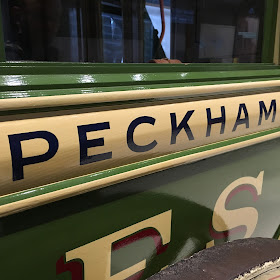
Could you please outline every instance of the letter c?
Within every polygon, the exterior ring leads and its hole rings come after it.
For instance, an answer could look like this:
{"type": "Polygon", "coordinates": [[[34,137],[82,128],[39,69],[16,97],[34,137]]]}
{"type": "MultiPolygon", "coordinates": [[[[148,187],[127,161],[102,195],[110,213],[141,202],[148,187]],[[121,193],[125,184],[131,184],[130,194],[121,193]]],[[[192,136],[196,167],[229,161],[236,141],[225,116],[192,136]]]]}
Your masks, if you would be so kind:
{"type": "Polygon", "coordinates": [[[145,123],[153,125],[155,124],[155,119],[151,117],[147,116],[142,116],[132,121],[128,128],[127,135],[127,144],[130,150],[131,150],[138,153],[145,152],[146,152],[153,149],[157,144],[157,141],[154,140],[154,141],[147,145],[137,145],[134,141],[134,132],[137,126],[143,123],[145,123]]]}

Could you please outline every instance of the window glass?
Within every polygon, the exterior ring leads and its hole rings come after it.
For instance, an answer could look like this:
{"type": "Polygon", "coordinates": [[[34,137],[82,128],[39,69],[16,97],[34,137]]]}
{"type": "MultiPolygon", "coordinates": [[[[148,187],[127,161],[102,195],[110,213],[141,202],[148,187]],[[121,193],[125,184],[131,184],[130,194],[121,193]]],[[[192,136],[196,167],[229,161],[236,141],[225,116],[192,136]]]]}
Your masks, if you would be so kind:
{"type": "Polygon", "coordinates": [[[105,0],[102,4],[102,26],[103,42],[104,62],[111,63],[119,63],[123,62],[123,55],[124,57],[123,48],[124,48],[123,41],[123,24],[122,11],[121,7],[120,2],[113,3],[105,0]]]}
{"type": "Polygon", "coordinates": [[[261,62],[265,5],[265,0],[132,0],[1,0],[6,54],[7,60],[58,61],[88,62],[125,63],[139,63],[148,62],[152,59],[168,58],[181,60],[183,62],[209,62],[214,63],[251,62],[261,62]]]}
{"type": "Polygon", "coordinates": [[[84,15],[80,1],[68,0],[49,0],[45,1],[27,0],[12,0],[10,1],[2,1],[2,7],[4,23],[4,27],[5,47],[7,60],[25,60],[48,61],[83,61],[86,59],[85,38],[83,32],[83,19],[84,15]]]}

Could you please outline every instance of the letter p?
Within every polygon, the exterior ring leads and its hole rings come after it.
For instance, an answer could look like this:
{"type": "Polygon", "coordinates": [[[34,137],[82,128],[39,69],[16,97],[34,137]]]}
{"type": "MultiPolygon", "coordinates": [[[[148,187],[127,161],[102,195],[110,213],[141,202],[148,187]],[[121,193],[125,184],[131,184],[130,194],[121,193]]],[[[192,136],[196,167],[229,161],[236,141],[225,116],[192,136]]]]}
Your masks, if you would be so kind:
{"type": "Polygon", "coordinates": [[[59,145],[58,140],[56,136],[50,132],[46,131],[36,131],[32,132],[10,135],[8,136],[9,138],[10,147],[12,160],[13,176],[13,181],[22,180],[24,177],[23,167],[27,165],[35,164],[37,163],[44,162],[52,158],[56,153],[58,149],[59,145]],[[47,152],[43,154],[29,157],[23,158],[21,142],[24,141],[30,140],[32,139],[43,139],[47,141],[49,145],[49,148],[47,152]]]}

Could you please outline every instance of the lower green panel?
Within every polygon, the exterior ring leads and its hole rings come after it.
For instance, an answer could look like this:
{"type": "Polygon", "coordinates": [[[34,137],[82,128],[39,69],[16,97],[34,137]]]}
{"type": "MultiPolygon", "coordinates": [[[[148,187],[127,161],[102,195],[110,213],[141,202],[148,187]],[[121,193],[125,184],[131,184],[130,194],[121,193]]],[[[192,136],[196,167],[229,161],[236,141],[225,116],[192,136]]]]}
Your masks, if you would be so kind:
{"type": "Polygon", "coordinates": [[[0,219],[0,271],[1,279],[58,280],[77,280],[108,279],[112,276],[116,279],[144,279],[160,270],[164,267],[191,255],[197,251],[218,243],[245,237],[278,237],[277,230],[280,224],[279,211],[280,192],[279,188],[280,176],[279,162],[280,154],[280,139],[277,139],[188,165],[177,167],[62,201],[40,207],[0,219]]]}

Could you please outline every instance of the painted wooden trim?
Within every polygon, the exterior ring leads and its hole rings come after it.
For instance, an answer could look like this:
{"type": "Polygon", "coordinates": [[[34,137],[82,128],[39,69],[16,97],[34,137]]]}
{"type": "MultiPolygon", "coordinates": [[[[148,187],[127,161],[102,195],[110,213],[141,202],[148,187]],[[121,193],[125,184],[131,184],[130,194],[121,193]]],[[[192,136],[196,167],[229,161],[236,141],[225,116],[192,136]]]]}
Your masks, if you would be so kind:
{"type": "Polygon", "coordinates": [[[204,100],[155,104],[151,102],[145,106],[117,107],[106,110],[83,109],[48,113],[3,116],[0,119],[0,155],[0,172],[1,176],[0,187],[0,197],[9,194],[90,174],[175,153],[230,139],[280,127],[280,118],[278,105],[280,96],[280,92],[262,93],[223,98],[215,98],[204,100]]]}
{"type": "Polygon", "coordinates": [[[262,63],[268,62],[272,63],[273,62],[274,54],[274,50],[276,33],[276,28],[278,4],[278,0],[267,0],[269,1],[265,1],[265,10],[264,21],[263,32],[262,53],[262,63]]]}
{"type": "Polygon", "coordinates": [[[259,137],[225,146],[214,149],[172,159],[155,164],[107,177],[94,181],[55,191],[45,194],[18,201],[0,206],[0,217],[6,216],[29,209],[74,196],[122,182],[126,181],[146,175],[154,173],[178,166],[195,162],[229,152],[254,145],[271,140],[275,139],[280,137],[280,131],[259,137]]]}
{"type": "Polygon", "coordinates": [[[17,98],[13,98],[0,100],[0,111],[27,109],[35,109],[45,107],[54,107],[86,104],[103,103],[123,101],[128,101],[150,99],[185,97],[195,97],[204,96],[210,94],[222,94],[226,92],[234,93],[234,91],[248,90],[276,87],[280,86],[280,80],[274,80],[270,81],[249,82],[228,84],[196,86],[184,87],[168,88],[152,89],[141,90],[125,91],[105,92],[78,94],[37,97],[17,98]]]}

